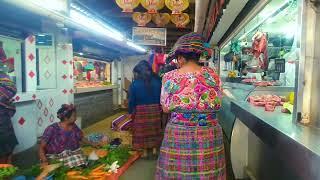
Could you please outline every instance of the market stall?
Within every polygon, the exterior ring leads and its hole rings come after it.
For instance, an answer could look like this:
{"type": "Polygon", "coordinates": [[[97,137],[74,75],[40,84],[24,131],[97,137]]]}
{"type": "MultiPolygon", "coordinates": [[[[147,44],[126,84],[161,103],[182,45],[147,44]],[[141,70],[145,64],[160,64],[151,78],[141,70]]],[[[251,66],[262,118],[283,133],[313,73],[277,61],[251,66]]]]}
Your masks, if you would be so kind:
{"type": "Polygon", "coordinates": [[[73,74],[75,90],[75,104],[78,108],[78,114],[81,118],[81,123],[84,128],[104,118],[109,115],[113,112],[113,93],[117,86],[112,84],[111,79],[111,62],[93,59],[74,56],[74,67],[73,74]]]}
{"type": "Polygon", "coordinates": [[[123,173],[137,160],[139,159],[141,154],[137,151],[133,151],[127,146],[116,143],[116,140],[114,140],[109,143],[105,143],[103,135],[98,137],[102,137],[98,140],[101,144],[101,148],[95,148],[88,146],[82,146],[82,151],[86,157],[86,165],[79,167],[70,167],[68,163],[67,165],[64,160],[54,162],[50,162],[49,165],[43,166],[36,164],[26,169],[20,169],[9,164],[0,164],[0,179],[4,179],[8,178],[16,180],[37,179],[49,179],[47,180],[56,179],[76,180],[83,179],[89,179],[118,180],[123,173]]]}
{"type": "Polygon", "coordinates": [[[315,145],[319,146],[319,141],[315,141],[319,133],[311,128],[305,128],[297,122],[297,116],[295,104],[296,79],[297,67],[300,57],[300,41],[299,30],[302,24],[298,20],[301,12],[298,8],[301,2],[293,0],[287,1],[274,1],[257,4],[247,16],[238,26],[227,38],[220,42],[220,76],[224,82],[223,87],[225,95],[222,101],[224,107],[219,115],[220,123],[230,144],[230,152],[233,169],[236,178],[243,178],[247,176],[258,179],[317,179],[319,175],[311,164],[320,163],[320,154],[315,145]]]}

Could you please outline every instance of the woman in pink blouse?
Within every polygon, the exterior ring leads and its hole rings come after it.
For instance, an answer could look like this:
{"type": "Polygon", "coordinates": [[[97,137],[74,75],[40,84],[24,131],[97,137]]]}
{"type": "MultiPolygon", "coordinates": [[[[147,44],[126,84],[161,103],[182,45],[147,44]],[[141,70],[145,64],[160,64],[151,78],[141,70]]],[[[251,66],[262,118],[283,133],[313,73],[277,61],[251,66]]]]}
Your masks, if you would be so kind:
{"type": "Polygon", "coordinates": [[[205,50],[203,37],[195,33],[191,33],[181,37],[177,42],[169,55],[169,59],[176,59],[179,69],[166,73],[163,78],[161,97],[161,102],[164,112],[171,113],[171,118],[166,128],[164,137],[160,151],[156,174],[156,179],[160,180],[175,179],[205,179],[224,180],[226,176],[225,165],[225,159],[222,130],[217,120],[216,113],[221,108],[221,82],[217,74],[210,68],[206,67],[202,67],[197,63],[201,55],[205,50]]]}

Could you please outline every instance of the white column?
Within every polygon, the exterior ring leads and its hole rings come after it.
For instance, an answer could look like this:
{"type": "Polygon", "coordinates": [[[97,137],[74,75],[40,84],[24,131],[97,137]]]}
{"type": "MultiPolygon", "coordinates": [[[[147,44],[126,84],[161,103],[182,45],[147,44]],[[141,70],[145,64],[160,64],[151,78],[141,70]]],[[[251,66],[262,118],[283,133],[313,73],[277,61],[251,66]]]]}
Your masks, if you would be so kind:
{"type": "Polygon", "coordinates": [[[320,14],[319,7],[315,7],[313,3],[309,1],[304,1],[302,17],[301,47],[301,59],[299,69],[298,89],[297,98],[297,111],[302,113],[302,118],[301,122],[306,124],[310,124],[314,126],[320,127],[320,113],[319,109],[320,95],[320,52],[319,48],[320,36],[320,14]]]}

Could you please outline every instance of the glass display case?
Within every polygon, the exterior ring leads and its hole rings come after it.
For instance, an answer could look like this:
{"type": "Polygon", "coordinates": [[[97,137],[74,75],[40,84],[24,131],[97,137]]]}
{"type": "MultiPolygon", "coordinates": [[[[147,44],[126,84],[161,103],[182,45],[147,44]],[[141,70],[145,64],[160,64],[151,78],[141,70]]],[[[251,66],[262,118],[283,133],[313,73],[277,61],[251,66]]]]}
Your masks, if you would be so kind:
{"type": "Polygon", "coordinates": [[[18,83],[17,80],[17,69],[19,66],[21,61],[22,55],[21,53],[22,41],[17,39],[12,38],[3,36],[0,36],[0,73],[4,73],[10,77],[16,84],[18,91],[22,91],[22,83],[18,83]]]}
{"type": "Polygon", "coordinates": [[[283,0],[279,1],[272,1],[266,5],[263,9],[232,38],[231,41],[221,48],[220,55],[220,75],[225,83],[224,87],[228,92],[228,89],[242,87],[233,85],[231,83],[238,83],[253,87],[246,91],[243,100],[256,107],[260,107],[269,112],[281,112],[290,114],[294,114],[293,107],[296,67],[297,62],[299,59],[299,50],[300,44],[297,33],[298,29],[298,13],[297,0],[292,0],[288,1],[283,0]],[[253,93],[259,89],[263,89],[264,94],[258,93],[253,93]]]}
{"type": "Polygon", "coordinates": [[[86,58],[75,56],[74,59],[74,77],[75,87],[77,90],[85,88],[87,89],[89,88],[93,88],[91,89],[97,88],[99,89],[108,87],[112,85],[111,82],[111,64],[107,62],[93,59],[86,58]]]}

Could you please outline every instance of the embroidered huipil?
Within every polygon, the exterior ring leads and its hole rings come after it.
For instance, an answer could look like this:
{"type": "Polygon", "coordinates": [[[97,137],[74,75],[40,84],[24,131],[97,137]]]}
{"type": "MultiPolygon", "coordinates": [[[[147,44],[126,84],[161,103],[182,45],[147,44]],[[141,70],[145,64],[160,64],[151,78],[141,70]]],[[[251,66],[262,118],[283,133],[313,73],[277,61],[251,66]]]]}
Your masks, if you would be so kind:
{"type": "Polygon", "coordinates": [[[171,122],[178,122],[187,125],[193,125],[197,124],[203,126],[207,125],[207,122],[212,119],[212,120],[216,120],[216,114],[215,112],[219,110],[221,106],[221,100],[222,92],[221,87],[220,80],[217,74],[212,69],[207,67],[203,67],[200,72],[194,73],[185,73],[181,74],[176,70],[170,72],[164,75],[163,79],[163,83],[161,95],[161,103],[164,109],[166,109],[172,112],[171,122]]]}

